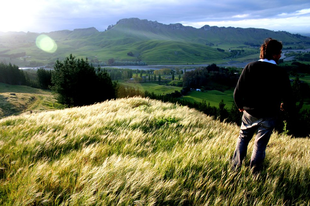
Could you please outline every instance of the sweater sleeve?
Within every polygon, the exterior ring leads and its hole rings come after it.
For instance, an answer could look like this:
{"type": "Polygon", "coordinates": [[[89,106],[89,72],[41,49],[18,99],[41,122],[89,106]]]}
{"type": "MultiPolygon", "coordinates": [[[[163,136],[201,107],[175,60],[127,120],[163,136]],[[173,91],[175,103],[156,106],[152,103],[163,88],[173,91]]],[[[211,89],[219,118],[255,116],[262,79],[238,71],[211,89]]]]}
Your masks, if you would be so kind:
{"type": "Polygon", "coordinates": [[[234,91],[234,101],[236,105],[239,109],[243,109],[244,105],[244,94],[246,93],[245,88],[247,88],[247,82],[246,77],[248,72],[247,71],[247,65],[243,70],[239,78],[234,91]]]}

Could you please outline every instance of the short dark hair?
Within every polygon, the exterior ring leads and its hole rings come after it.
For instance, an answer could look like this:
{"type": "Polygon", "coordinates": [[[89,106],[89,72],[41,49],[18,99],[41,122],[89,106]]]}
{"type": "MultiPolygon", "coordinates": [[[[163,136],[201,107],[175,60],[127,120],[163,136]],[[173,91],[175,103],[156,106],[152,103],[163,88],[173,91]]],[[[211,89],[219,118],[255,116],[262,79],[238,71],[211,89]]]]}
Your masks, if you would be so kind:
{"type": "Polygon", "coordinates": [[[261,46],[260,49],[260,58],[262,59],[266,59],[270,60],[273,59],[273,55],[277,55],[280,54],[283,46],[281,42],[277,40],[271,38],[267,38],[261,46]]]}

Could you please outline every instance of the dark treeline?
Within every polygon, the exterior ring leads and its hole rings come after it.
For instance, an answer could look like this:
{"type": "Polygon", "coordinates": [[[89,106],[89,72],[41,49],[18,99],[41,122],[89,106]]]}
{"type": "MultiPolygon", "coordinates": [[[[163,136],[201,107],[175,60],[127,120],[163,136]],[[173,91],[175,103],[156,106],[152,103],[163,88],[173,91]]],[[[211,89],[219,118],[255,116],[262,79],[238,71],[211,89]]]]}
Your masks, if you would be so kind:
{"type": "Polygon", "coordinates": [[[133,77],[134,71],[131,69],[106,69],[105,67],[105,69],[108,73],[110,75],[111,79],[115,81],[116,80],[124,80],[129,79],[133,77]]]}
{"type": "Polygon", "coordinates": [[[42,69],[38,69],[37,72],[38,84],[40,88],[45,89],[50,89],[50,88],[52,85],[52,70],[47,70],[40,68],[42,69]]]}
{"type": "MultiPolygon", "coordinates": [[[[155,70],[146,70],[134,69],[136,70],[130,69],[118,69],[104,68],[108,73],[113,81],[126,80],[130,79],[135,81],[136,82],[156,82],[162,84],[167,84],[173,80],[181,80],[181,78],[183,74],[183,70],[179,68],[171,69],[166,68],[155,70]]],[[[180,84],[179,82],[175,82],[174,85],[180,86],[184,85],[182,83],[180,84]]]]}
{"type": "Polygon", "coordinates": [[[19,67],[15,65],[9,64],[0,63],[0,82],[8,84],[17,85],[26,85],[27,81],[26,80],[26,76],[23,71],[19,69],[19,67]]]}
{"type": "Polygon", "coordinates": [[[201,68],[190,71],[185,73],[183,77],[183,89],[189,92],[190,88],[197,88],[205,90],[211,90],[215,89],[217,90],[219,89],[219,85],[221,85],[221,87],[231,88],[235,86],[239,76],[239,70],[235,68],[228,68],[218,67],[217,65],[213,64],[206,67],[201,68]]]}

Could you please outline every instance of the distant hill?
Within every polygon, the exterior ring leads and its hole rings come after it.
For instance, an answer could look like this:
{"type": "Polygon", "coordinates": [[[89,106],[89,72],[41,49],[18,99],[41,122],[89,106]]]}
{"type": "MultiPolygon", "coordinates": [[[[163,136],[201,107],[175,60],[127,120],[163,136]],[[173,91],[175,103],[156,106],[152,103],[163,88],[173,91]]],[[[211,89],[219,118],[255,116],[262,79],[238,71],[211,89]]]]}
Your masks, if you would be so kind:
{"type": "Polygon", "coordinates": [[[0,32],[0,61],[9,62],[21,66],[40,66],[54,63],[58,59],[62,59],[72,53],[74,56],[87,58],[93,63],[106,64],[109,59],[126,64],[144,63],[147,64],[181,64],[204,63],[215,63],[233,61],[238,61],[251,58],[257,58],[258,48],[264,39],[270,37],[281,40],[284,44],[286,49],[302,49],[310,47],[310,37],[290,33],[282,31],[276,32],[264,29],[248,28],[248,29],[228,27],[219,27],[206,25],[199,29],[178,24],[171,24],[167,25],[154,21],[142,20],[134,18],[120,20],[114,25],[109,26],[106,31],[101,32],[94,28],[76,29],[72,31],[66,30],[45,33],[57,43],[57,51],[53,53],[44,52],[36,46],[36,39],[41,34],[29,32],[0,32]]]}

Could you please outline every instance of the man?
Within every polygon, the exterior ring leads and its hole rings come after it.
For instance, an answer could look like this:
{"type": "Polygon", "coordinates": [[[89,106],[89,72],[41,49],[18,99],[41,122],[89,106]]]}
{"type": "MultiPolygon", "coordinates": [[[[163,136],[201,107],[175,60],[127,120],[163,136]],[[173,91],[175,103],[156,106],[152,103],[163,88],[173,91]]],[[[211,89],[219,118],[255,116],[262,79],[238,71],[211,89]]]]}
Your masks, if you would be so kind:
{"type": "Polygon", "coordinates": [[[243,112],[242,122],[236,148],[232,160],[233,169],[240,167],[247,152],[247,147],[255,132],[257,133],[251,158],[250,165],[253,173],[256,173],[260,170],[265,157],[265,151],[272,132],[275,127],[278,114],[280,110],[289,110],[293,107],[290,81],[288,76],[284,70],[277,66],[278,60],[280,59],[282,50],[282,43],[269,37],[261,46],[260,51],[260,59],[245,66],[234,90],[234,100],[240,112],[243,112]]]}

